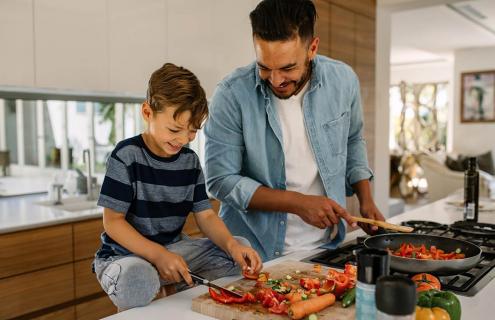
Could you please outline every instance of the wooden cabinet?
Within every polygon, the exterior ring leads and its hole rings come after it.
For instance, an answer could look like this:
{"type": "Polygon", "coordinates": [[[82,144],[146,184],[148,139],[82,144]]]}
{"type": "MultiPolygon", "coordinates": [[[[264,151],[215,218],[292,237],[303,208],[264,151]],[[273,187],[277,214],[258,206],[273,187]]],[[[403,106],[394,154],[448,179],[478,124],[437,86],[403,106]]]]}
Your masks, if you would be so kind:
{"type": "Polygon", "coordinates": [[[10,319],[18,317],[43,320],[58,319],[97,319],[115,313],[116,309],[105,295],[91,270],[91,265],[95,253],[100,244],[100,235],[103,230],[101,218],[84,221],[0,235],[0,302],[0,319],[10,319]]]}
{"type": "Polygon", "coordinates": [[[104,229],[103,226],[102,219],[96,219],[94,220],[90,220],[77,223],[73,225],[74,243],[74,260],[80,260],[88,258],[93,258],[96,251],[100,245],[100,236],[104,229]]]}
{"type": "Polygon", "coordinates": [[[67,302],[74,299],[73,264],[66,264],[61,266],[46,269],[6,278],[0,280],[0,319],[9,319],[38,310],[67,302]]]}
{"type": "MultiPolygon", "coordinates": [[[[116,313],[116,308],[102,290],[92,270],[91,265],[96,251],[100,245],[100,236],[103,230],[102,218],[29,230],[0,235],[0,302],[0,319],[10,319],[19,317],[42,320],[61,319],[94,320],[116,313]]],[[[193,215],[190,215],[184,227],[184,232],[193,237],[203,236],[196,224],[193,215]]],[[[219,201],[211,200],[214,211],[218,213],[219,207],[219,201]]]]}
{"type": "Polygon", "coordinates": [[[36,317],[32,318],[32,320],[62,320],[60,319],[67,320],[75,320],[75,307],[71,306],[71,307],[66,308],[52,312],[36,317]]]}
{"type": "Polygon", "coordinates": [[[72,232],[72,227],[69,225],[58,226],[26,231],[17,232],[0,236],[0,279],[10,276],[61,264],[71,262],[73,253],[72,232]]]}
{"type": "MultiPolygon", "coordinates": [[[[92,300],[76,305],[76,316],[77,320],[94,320],[109,316],[117,312],[117,309],[106,295],[97,299],[92,300]]],[[[166,317],[164,315],[164,320],[166,317]]]]}

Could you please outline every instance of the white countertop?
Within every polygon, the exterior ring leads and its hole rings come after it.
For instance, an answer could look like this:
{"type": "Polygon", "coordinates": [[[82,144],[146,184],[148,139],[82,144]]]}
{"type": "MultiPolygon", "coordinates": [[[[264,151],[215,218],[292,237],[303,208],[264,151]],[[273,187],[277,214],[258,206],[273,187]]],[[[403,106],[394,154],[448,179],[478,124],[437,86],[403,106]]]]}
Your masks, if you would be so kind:
{"type": "MultiPolygon", "coordinates": [[[[106,318],[105,319],[118,320],[145,319],[150,320],[157,319],[189,319],[194,320],[209,319],[213,318],[191,311],[192,300],[196,297],[207,292],[207,288],[203,286],[200,286],[163,298],[153,301],[149,306],[131,309],[106,318]]],[[[388,222],[397,223],[408,220],[426,220],[449,224],[462,219],[462,211],[450,205],[446,204],[447,198],[420,208],[401,214],[389,219],[388,222]]],[[[477,294],[473,297],[467,297],[458,295],[462,305],[462,319],[483,319],[487,318],[492,310],[491,306],[495,292],[495,281],[492,281],[477,294]]],[[[319,250],[314,250],[310,252],[300,252],[285,256],[271,261],[265,264],[265,266],[273,265],[285,260],[300,260],[314,254],[319,250]]],[[[479,221],[489,223],[495,223],[495,211],[488,212],[480,212],[479,221]]],[[[354,240],[357,236],[364,235],[363,231],[359,230],[348,234],[344,242],[354,240]]],[[[217,280],[218,284],[226,284],[240,278],[238,277],[228,277],[217,280]]],[[[458,200],[458,195],[453,197],[458,200]]]]}
{"type": "Polygon", "coordinates": [[[103,209],[99,208],[77,211],[64,211],[58,208],[40,205],[35,203],[42,201],[48,200],[48,195],[30,195],[11,197],[0,197],[0,234],[29,229],[84,220],[101,217],[103,209]]]}

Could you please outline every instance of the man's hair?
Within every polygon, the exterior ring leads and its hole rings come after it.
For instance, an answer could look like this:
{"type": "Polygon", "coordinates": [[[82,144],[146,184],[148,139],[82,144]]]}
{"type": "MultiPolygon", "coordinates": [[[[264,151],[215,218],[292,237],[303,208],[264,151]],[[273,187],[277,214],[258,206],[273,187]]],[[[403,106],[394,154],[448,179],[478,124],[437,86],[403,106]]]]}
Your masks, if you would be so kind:
{"type": "Polygon", "coordinates": [[[309,0],[262,0],[250,14],[251,23],[253,35],[265,41],[284,41],[292,39],[297,35],[304,40],[309,40],[313,38],[314,34],[314,27],[316,19],[316,10],[314,4],[309,0]]]}
{"type": "Polygon", "coordinates": [[[182,113],[189,110],[191,113],[190,123],[194,128],[199,129],[208,115],[208,109],[206,95],[204,89],[202,88],[198,79],[193,73],[183,67],[177,66],[171,63],[166,63],[152,74],[148,84],[147,97],[147,101],[154,113],[161,112],[167,107],[177,107],[173,115],[174,119],[182,113]]]}

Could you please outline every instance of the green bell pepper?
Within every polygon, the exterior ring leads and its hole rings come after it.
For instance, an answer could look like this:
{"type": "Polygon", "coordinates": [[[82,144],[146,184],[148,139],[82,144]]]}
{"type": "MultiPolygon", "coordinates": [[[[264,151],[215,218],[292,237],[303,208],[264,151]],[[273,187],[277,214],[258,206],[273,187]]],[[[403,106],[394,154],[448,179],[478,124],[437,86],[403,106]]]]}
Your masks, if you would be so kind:
{"type": "Polygon", "coordinates": [[[441,308],[445,310],[449,313],[451,320],[461,320],[461,305],[459,300],[456,295],[448,291],[429,290],[418,293],[418,299],[417,304],[418,306],[430,308],[437,307],[441,308]]]}

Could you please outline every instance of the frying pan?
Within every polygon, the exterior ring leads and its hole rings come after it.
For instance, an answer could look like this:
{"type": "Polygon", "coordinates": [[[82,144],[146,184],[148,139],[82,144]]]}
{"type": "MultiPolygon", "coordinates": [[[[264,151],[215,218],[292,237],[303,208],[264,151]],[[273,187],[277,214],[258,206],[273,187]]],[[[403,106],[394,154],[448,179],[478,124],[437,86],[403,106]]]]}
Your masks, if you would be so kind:
{"type": "Polygon", "coordinates": [[[416,246],[424,245],[428,248],[432,245],[447,252],[451,252],[460,249],[465,255],[465,259],[443,260],[425,260],[401,257],[391,255],[390,264],[391,268],[400,272],[412,274],[413,273],[432,273],[438,275],[448,275],[457,274],[470,269],[477,264],[481,256],[481,249],[476,245],[466,241],[439,236],[415,234],[392,233],[368,237],[364,242],[365,247],[386,250],[389,248],[396,251],[400,247],[402,243],[410,243],[416,246]]]}

